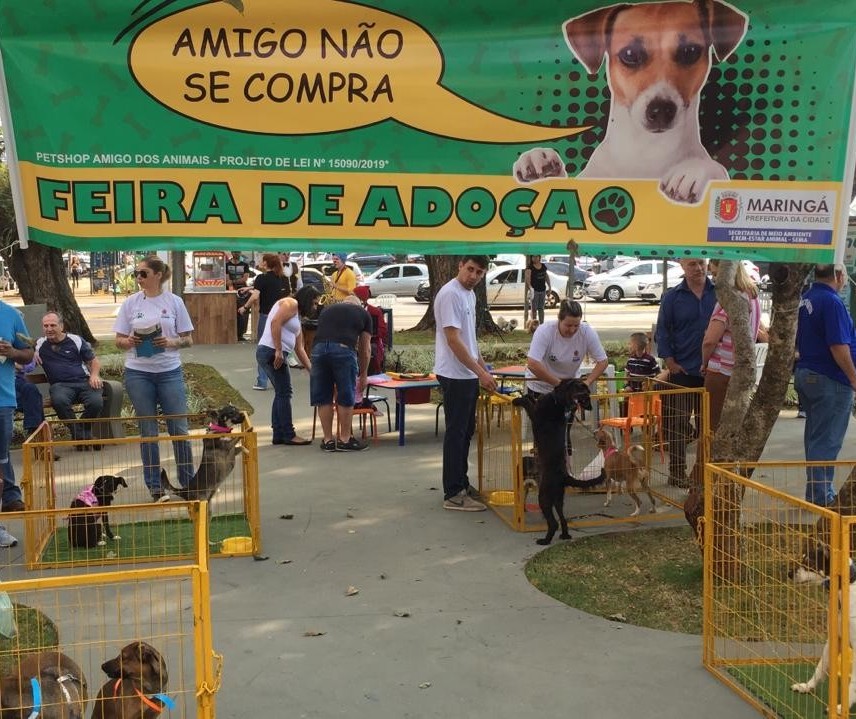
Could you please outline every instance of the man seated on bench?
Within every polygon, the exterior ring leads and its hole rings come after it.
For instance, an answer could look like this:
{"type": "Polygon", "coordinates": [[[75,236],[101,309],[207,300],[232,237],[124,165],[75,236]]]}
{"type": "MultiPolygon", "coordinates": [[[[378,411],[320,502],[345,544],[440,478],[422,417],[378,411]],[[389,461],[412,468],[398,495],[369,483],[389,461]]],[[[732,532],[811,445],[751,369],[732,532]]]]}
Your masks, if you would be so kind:
{"type": "MultiPolygon", "coordinates": [[[[42,324],[44,336],[36,342],[35,359],[41,366],[50,385],[49,392],[52,405],[59,419],[68,420],[77,419],[72,406],[76,403],[83,403],[82,419],[93,419],[99,416],[103,406],[102,381],[99,375],[100,363],[90,344],[77,335],[65,332],[63,319],[58,313],[50,312],[43,316],[42,324]]],[[[92,423],[75,423],[68,424],[74,440],[88,440],[92,438],[92,423]]],[[[76,445],[76,451],[101,450],[101,444],[76,445]]]]}

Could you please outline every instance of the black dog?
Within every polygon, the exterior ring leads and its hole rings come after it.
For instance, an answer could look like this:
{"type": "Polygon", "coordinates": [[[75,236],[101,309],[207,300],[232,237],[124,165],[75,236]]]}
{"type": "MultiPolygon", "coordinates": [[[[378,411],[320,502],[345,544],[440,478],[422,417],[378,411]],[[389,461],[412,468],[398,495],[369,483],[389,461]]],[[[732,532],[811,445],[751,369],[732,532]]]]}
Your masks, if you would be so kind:
{"type": "MultiPolygon", "coordinates": [[[[71,547],[80,548],[89,548],[106,545],[106,539],[119,540],[119,536],[113,534],[109,524],[108,512],[100,513],[88,512],[86,513],[71,513],[68,518],[68,539],[71,547]],[[99,531],[99,520],[101,524],[101,531],[99,531]]],[[[129,487],[122,476],[103,475],[98,477],[92,485],[83,489],[71,503],[70,508],[94,507],[99,506],[103,507],[110,506],[113,500],[113,496],[119,487],[129,487]]]]}
{"type": "Polygon", "coordinates": [[[567,523],[563,510],[565,488],[569,486],[581,488],[593,487],[603,481],[603,475],[590,480],[578,480],[567,473],[567,455],[565,441],[568,424],[573,422],[575,408],[592,409],[589,387],[579,379],[564,380],[550,392],[534,400],[529,395],[514,399],[512,403],[525,409],[532,423],[534,440],[540,472],[538,495],[540,508],[547,523],[547,533],[544,538],[536,540],[538,544],[549,545],[561,522],[561,539],[570,539],[567,523]],[[558,523],[554,515],[554,509],[558,516],[558,523]]]}
{"type": "Polygon", "coordinates": [[[220,485],[229,475],[234,468],[236,460],[236,448],[241,437],[230,437],[229,434],[234,426],[239,426],[243,422],[244,413],[230,403],[217,411],[212,410],[207,413],[213,420],[208,426],[208,432],[202,442],[203,452],[200,465],[187,487],[174,487],[170,484],[165,471],[161,469],[161,479],[163,486],[167,487],[177,496],[186,501],[201,500],[210,501],[220,485]]]}

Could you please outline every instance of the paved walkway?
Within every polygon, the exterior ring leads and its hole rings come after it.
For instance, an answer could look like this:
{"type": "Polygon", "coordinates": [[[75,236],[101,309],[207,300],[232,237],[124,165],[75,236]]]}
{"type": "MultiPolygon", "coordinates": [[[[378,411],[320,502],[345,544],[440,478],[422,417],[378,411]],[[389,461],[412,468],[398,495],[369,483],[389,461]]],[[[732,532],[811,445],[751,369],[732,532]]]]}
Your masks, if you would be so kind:
{"type": "MultiPolygon", "coordinates": [[[[329,718],[468,717],[509,718],[595,715],[604,719],[650,716],[740,719],[758,714],[701,667],[701,638],[617,624],[574,610],[536,591],[525,579],[522,567],[537,550],[533,535],[514,533],[491,512],[472,514],[443,511],[440,477],[441,441],[434,437],[434,406],[408,408],[408,445],[398,448],[395,434],[385,434],[367,452],[324,454],[317,447],[270,446],[269,415],[271,392],[252,391],[254,346],[194,347],[185,358],[213,364],[257,409],[252,419],[260,435],[263,546],[270,560],[230,559],[212,561],[212,598],[216,648],[225,654],[223,685],[217,701],[219,717],[277,716],[329,718]],[[305,637],[304,632],[323,632],[323,636],[305,637]],[[360,592],[346,597],[350,585],[360,592]]],[[[768,446],[769,457],[799,459],[802,423],[784,412],[768,446]]],[[[297,431],[309,437],[312,422],[306,372],[294,372],[297,431]]]]}

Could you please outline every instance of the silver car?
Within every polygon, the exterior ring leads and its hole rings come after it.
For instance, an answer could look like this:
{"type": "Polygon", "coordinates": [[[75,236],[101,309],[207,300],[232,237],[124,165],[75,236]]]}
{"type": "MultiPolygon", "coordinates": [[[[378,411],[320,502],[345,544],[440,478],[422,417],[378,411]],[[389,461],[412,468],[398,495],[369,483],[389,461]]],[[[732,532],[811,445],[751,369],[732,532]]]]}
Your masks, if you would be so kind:
{"type": "MultiPolygon", "coordinates": [[[[487,302],[488,306],[525,306],[525,267],[513,267],[501,266],[487,272],[486,279],[487,302]]],[[[550,288],[546,296],[545,307],[550,308],[557,306],[560,300],[564,296],[567,282],[567,276],[562,277],[553,273],[548,270],[550,288]]]]}
{"type": "Polygon", "coordinates": [[[366,278],[361,284],[369,286],[373,297],[383,294],[393,294],[397,296],[414,296],[420,284],[429,278],[427,265],[418,263],[404,263],[388,265],[377,270],[366,278]]]}
{"type": "MultiPolygon", "coordinates": [[[[584,289],[585,295],[598,301],[616,302],[626,298],[637,298],[639,285],[646,285],[662,279],[663,265],[663,260],[634,260],[608,271],[593,275],[584,283],[584,289]]],[[[683,275],[683,270],[677,262],[668,261],[668,272],[671,284],[677,284],[672,278],[680,279],[683,275]]]]}

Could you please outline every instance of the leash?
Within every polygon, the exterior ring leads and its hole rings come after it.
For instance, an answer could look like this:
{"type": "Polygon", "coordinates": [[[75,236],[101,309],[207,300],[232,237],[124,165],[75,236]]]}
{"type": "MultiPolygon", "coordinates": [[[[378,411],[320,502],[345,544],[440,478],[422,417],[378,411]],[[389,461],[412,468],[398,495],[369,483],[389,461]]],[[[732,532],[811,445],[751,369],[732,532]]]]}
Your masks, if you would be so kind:
{"type": "Polygon", "coordinates": [[[69,692],[64,683],[70,681],[81,683],[79,679],[72,674],[68,673],[56,678],[66,702],[70,705],[74,703],[70,693],[69,692]]]}

